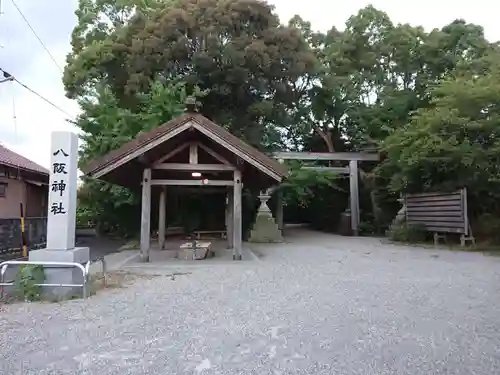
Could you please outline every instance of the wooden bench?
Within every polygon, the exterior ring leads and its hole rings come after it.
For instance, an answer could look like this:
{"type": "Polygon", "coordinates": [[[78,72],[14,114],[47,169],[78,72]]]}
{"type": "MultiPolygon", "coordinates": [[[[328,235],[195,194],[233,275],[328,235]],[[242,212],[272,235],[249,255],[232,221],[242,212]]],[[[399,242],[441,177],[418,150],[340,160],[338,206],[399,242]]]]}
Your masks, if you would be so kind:
{"type": "Polygon", "coordinates": [[[225,230],[201,230],[199,231],[194,231],[194,233],[197,239],[201,239],[202,235],[214,234],[220,236],[221,239],[226,239],[227,237],[227,231],[225,230]]]}
{"type": "Polygon", "coordinates": [[[170,226],[172,227],[167,227],[165,233],[167,237],[173,235],[183,235],[185,231],[183,227],[179,226],[170,226]]]}
{"type": "Polygon", "coordinates": [[[209,256],[212,257],[215,255],[211,247],[211,242],[201,242],[196,240],[187,242],[180,245],[180,249],[184,251],[185,255],[185,260],[189,260],[190,254],[192,260],[201,260],[205,259],[209,256]],[[200,255],[198,251],[201,251],[200,255]]]}
{"type": "Polygon", "coordinates": [[[407,225],[416,225],[424,227],[428,231],[434,233],[434,244],[438,245],[439,239],[446,239],[446,234],[459,234],[460,238],[461,246],[465,246],[466,241],[470,241],[475,245],[475,240],[469,223],[467,211],[467,192],[465,188],[451,193],[429,193],[409,194],[405,196],[406,218],[407,225]]]}

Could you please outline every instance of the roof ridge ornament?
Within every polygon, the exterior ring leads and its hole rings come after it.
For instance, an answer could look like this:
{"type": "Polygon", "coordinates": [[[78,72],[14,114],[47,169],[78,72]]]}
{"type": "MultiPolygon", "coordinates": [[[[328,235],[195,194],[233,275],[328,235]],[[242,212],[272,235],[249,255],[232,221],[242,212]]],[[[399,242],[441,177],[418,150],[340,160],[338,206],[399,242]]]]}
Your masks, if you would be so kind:
{"type": "Polygon", "coordinates": [[[198,111],[198,107],[201,103],[200,102],[196,100],[196,97],[191,95],[192,96],[188,96],[185,101],[185,112],[188,113],[197,113],[198,111]]]}

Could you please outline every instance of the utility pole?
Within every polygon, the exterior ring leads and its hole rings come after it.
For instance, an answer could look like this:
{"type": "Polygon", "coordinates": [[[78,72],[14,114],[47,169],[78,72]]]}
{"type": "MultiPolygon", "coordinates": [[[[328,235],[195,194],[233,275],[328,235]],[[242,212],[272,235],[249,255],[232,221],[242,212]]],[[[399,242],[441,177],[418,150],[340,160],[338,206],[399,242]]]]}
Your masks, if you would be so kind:
{"type": "MultiPolygon", "coordinates": [[[[1,25],[2,17],[4,14],[3,10],[2,3],[3,0],[0,0],[0,23],[1,25]]],[[[4,44],[3,46],[1,39],[0,41],[0,49],[4,48],[4,44]]]]}
{"type": "MultiPolygon", "coordinates": [[[[0,84],[6,82],[13,81],[14,79],[14,77],[12,75],[5,71],[1,69],[0,68],[0,73],[2,73],[3,77],[3,79],[0,78],[0,84]]],[[[0,22],[1,24],[3,14],[2,1],[3,0],[0,0],[0,22]]],[[[4,47],[0,39],[0,49],[4,48],[4,47]]]]}

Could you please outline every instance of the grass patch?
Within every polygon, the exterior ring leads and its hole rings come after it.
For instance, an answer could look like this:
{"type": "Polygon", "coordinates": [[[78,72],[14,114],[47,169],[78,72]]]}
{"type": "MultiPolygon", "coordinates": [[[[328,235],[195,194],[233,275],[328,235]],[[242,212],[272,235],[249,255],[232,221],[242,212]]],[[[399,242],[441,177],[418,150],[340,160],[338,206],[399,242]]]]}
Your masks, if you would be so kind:
{"type": "Polygon", "coordinates": [[[90,296],[97,294],[100,290],[109,289],[124,288],[131,284],[137,280],[150,280],[156,277],[163,276],[158,274],[150,274],[138,273],[127,271],[110,271],[112,272],[107,272],[106,281],[103,277],[102,273],[98,273],[91,276],[89,283],[90,287],[90,296]]]}
{"type": "MultiPolygon", "coordinates": [[[[112,271],[107,273],[106,284],[101,272],[90,276],[88,288],[89,288],[89,296],[92,296],[106,289],[113,289],[124,288],[131,284],[137,280],[150,280],[156,277],[165,275],[153,274],[147,274],[124,271],[112,271]]],[[[40,295],[35,301],[43,303],[58,303],[70,300],[78,299],[82,299],[81,290],[79,287],[78,292],[73,295],[69,295],[58,297],[57,296],[47,297],[40,295]]],[[[18,293],[13,292],[14,288],[7,288],[11,293],[5,292],[2,300],[0,298],[0,312],[4,310],[7,304],[21,303],[25,302],[25,299],[21,298],[18,293]]],[[[166,275],[170,277],[172,275],[166,275]]]]}
{"type": "Polygon", "coordinates": [[[457,244],[453,244],[449,246],[449,249],[453,251],[477,252],[487,254],[493,256],[500,256],[500,245],[498,245],[487,243],[477,243],[475,246],[471,245],[463,247],[457,244]]]}

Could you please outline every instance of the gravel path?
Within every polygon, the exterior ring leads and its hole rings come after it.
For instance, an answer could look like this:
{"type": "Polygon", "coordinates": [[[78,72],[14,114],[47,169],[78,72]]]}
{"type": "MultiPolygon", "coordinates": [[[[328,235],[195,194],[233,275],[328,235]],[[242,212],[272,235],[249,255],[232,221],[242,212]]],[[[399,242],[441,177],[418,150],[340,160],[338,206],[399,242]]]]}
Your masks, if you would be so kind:
{"type": "Polygon", "coordinates": [[[107,290],[88,300],[71,301],[60,304],[24,304],[8,306],[0,315],[0,374],[159,374],[321,374],[358,375],[500,374],[500,259],[473,253],[440,251],[382,244],[376,239],[338,237],[298,230],[289,244],[257,248],[263,261],[215,264],[190,270],[191,274],[178,276],[173,280],[165,275],[147,279],[139,279],[126,288],[107,290]]]}

